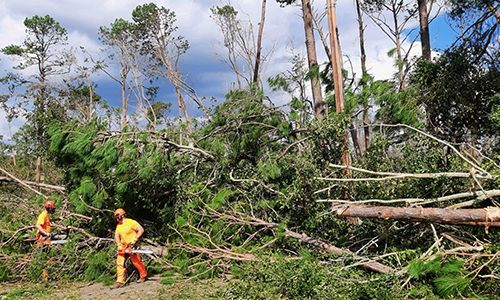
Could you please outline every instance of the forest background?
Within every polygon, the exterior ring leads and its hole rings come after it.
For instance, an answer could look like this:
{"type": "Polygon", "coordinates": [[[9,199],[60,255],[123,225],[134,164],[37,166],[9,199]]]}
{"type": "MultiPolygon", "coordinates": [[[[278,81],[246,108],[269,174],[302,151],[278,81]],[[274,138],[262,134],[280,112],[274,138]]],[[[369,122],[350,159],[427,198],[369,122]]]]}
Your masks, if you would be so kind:
{"type": "Polygon", "coordinates": [[[291,53],[291,68],[263,78],[262,73],[269,54],[263,46],[268,1],[262,0],[259,20],[248,19],[227,2],[211,8],[210,19],[218,26],[225,51],[219,58],[235,75],[221,104],[198,94],[183,69],[182,59],[190,48],[188,39],[178,34],[176,12],[152,2],[136,6],[129,19],[118,19],[97,29],[102,48],[99,52],[68,48],[68,31],[48,14],[25,18],[26,34],[22,43],[2,47],[2,61],[13,57],[18,63],[2,74],[1,104],[8,124],[21,117],[27,121],[1,145],[0,281],[75,279],[111,283],[114,273],[113,210],[121,206],[147,229],[143,243],[159,252],[150,257],[152,273],[162,274],[166,284],[179,280],[197,280],[231,275],[231,284],[215,293],[223,299],[323,299],[333,298],[378,299],[461,297],[495,298],[498,293],[498,225],[498,143],[500,88],[498,40],[499,2],[490,0],[408,1],[354,1],[352,8],[358,19],[359,65],[339,47],[335,7],[330,2],[276,1],[282,6],[299,5],[306,50],[291,53]],[[387,54],[394,62],[395,75],[392,79],[378,80],[367,70],[364,33],[370,25],[380,30],[395,44],[387,54]],[[34,220],[45,200],[54,200],[58,209],[54,226],[57,232],[69,232],[69,243],[43,251],[32,246],[34,220]],[[459,37],[445,49],[432,49],[429,28],[437,16],[445,17],[459,37]],[[92,75],[98,73],[112,81],[120,96],[110,104],[100,94],[92,75]],[[174,101],[162,101],[162,82],[169,82],[174,101]],[[178,107],[178,117],[171,117],[172,103],[178,107]],[[197,108],[199,116],[190,115],[189,104],[197,108]],[[420,47],[420,55],[413,57],[411,47],[420,47]]]}

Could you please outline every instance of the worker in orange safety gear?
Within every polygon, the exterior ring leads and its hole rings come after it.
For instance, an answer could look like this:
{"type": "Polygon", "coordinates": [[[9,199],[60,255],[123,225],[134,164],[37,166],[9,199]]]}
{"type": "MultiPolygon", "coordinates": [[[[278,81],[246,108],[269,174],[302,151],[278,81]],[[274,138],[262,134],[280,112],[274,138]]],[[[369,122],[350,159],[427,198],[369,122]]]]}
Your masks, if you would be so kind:
{"type": "Polygon", "coordinates": [[[118,288],[124,285],[125,281],[125,272],[126,274],[125,262],[128,256],[129,256],[134,266],[138,269],[140,278],[136,281],[139,283],[144,282],[147,276],[147,272],[145,267],[141,260],[139,253],[131,254],[126,254],[123,252],[127,245],[134,246],[138,241],[144,232],[143,227],[135,220],[125,217],[125,212],[121,207],[114,212],[114,216],[118,223],[115,232],[115,241],[118,250],[116,263],[117,271],[117,281],[111,288],[118,288]]]}
{"type": "Polygon", "coordinates": [[[35,244],[42,245],[45,238],[50,238],[51,227],[50,222],[50,214],[53,214],[55,211],[55,205],[53,201],[46,201],[44,204],[44,209],[40,215],[39,215],[35,226],[38,230],[36,237],[37,241],[35,244]]]}

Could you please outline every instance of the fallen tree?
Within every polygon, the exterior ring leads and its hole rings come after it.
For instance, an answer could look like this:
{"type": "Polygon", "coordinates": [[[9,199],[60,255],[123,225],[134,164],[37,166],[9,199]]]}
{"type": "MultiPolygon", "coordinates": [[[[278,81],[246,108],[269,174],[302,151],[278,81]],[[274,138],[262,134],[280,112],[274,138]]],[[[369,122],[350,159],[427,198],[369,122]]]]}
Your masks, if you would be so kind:
{"type": "MultiPolygon", "coordinates": [[[[242,261],[260,261],[252,252],[247,252],[241,253],[241,248],[251,240],[259,233],[268,230],[272,231],[272,235],[276,236],[278,231],[283,230],[285,238],[292,238],[301,242],[319,249],[327,253],[333,253],[341,257],[348,257],[357,261],[356,265],[360,265],[367,269],[378,273],[387,274],[395,272],[393,268],[378,262],[374,259],[358,255],[347,249],[340,248],[320,240],[312,238],[310,236],[293,231],[287,228],[280,228],[280,224],[272,222],[268,222],[253,215],[252,212],[246,214],[234,209],[221,212],[203,203],[204,209],[202,215],[214,222],[221,220],[232,226],[251,226],[257,230],[247,238],[243,245],[235,246],[229,243],[225,245],[219,245],[213,241],[210,234],[189,224],[184,225],[191,230],[191,234],[202,240],[206,241],[205,246],[200,246],[185,242],[177,244],[177,247],[190,252],[203,254],[208,256],[211,261],[219,259],[242,261]]],[[[278,239],[273,240],[261,246],[259,249],[266,248],[278,239]]],[[[187,241],[184,234],[174,229],[184,241],[187,241]]]]}

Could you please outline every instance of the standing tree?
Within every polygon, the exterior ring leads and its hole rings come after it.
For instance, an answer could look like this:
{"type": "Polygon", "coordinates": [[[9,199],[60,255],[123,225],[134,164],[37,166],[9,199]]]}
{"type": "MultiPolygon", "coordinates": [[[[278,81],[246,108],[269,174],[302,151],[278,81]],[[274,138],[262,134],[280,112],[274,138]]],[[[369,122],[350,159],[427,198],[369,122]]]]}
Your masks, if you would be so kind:
{"type": "Polygon", "coordinates": [[[108,58],[111,62],[101,61],[94,61],[91,55],[90,58],[95,64],[97,69],[100,69],[112,79],[120,85],[121,91],[121,100],[122,104],[121,115],[121,127],[124,128],[127,124],[127,116],[128,108],[133,89],[130,77],[131,77],[131,60],[138,54],[138,50],[136,42],[133,36],[134,32],[133,24],[122,19],[116,19],[109,27],[101,26],[99,29],[99,38],[102,43],[110,48],[107,50],[111,52],[108,58]],[[115,76],[108,70],[109,64],[113,65],[115,64],[119,66],[119,76],[115,76]]]}
{"type": "Polygon", "coordinates": [[[409,0],[364,0],[362,6],[363,10],[369,17],[390,39],[394,43],[395,47],[389,52],[389,56],[396,56],[396,61],[398,84],[400,90],[404,89],[406,84],[406,80],[409,70],[409,54],[414,42],[410,43],[409,49],[404,50],[403,45],[408,39],[413,30],[407,30],[407,24],[417,16],[418,10],[413,6],[414,2],[409,0]],[[386,12],[389,12],[390,21],[386,16],[386,12]]]}
{"type": "MultiPolygon", "coordinates": [[[[364,34],[365,26],[363,20],[363,13],[362,13],[360,0],[356,0],[356,7],[358,27],[359,30],[360,48],[361,67],[362,73],[362,83],[361,81],[362,88],[364,87],[366,82],[364,79],[367,74],[366,61],[366,54],[364,40],[364,34]]],[[[370,132],[368,124],[368,115],[369,103],[363,99],[363,115],[364,131],[364,135],[365,149],[369,149],[370,139],[370,132]]]]}
{"type": "Polygon", "coordinates": [[[474,56],[474,59],[478,61],[481,60],[488,64],[493,64],[498,62],[498,57],[494,55],[498,54],[498,43],[500,23],[500,3],[496,0],[448,0],[451,10],[449,15],[452,21],[456,22],[458,26],[454,26],[451,28],[457,28],[461,31],[456,33],[459,35],[458,40],[453,44],[451,48],[461,44],[472,50],[469,54],[474,56]]]}
{"type": "Polygon", "coordinates": [[[240,27],[240,22],[237,18],[237,12],[230,4],[222,7],[215,7],[211,8],[212,13],[211,17],[220,29],[224,38],[224,47],[228,50],[227,59],[220,59],[224,62],[235,72],[238,89],[241,90],[244,86],[242,83],[240,78],[244,76],[239,66],[239,53],[238,44],[241,34],[238,34],[240,27]]]}
{"type": "Polygon", "coordinates": [[[422,57],[424,60],[431,61],[431,47],[430,42],[429,25],[427,5],[427,0],[417,0],[418,5],[420,30],[420,36],[422,51],[422,57]]]}
{"type": "Polygon", "coordinates": [[[169,102],[155,101],[157,102],[153,102],[147,113],[148,113],[148,120],[151,120],[155,118],[157,119],[157,124],[160,124],[169,125],[168,118],[169,115],[171,110],[172,104],[173,103],[169,102]]]}
{"type": "Polygon", "coordinates": [[[251,20],[244,20],[238,17],[238,13],[232,5],[226,4],[221,7],[215,6],[211,8],[211,17],[219,28],[224,38],[223,45],[227,50],[227,59],[219,58],[235,72],[238,89],[241,90],[245,88],[245,83],[241,83],[243,79],[247,85],[252,83],[257,87],[262,86],[261,81],[261,73],[268,54],[263,55],[262,48],[262,41],[267,1],[263,0],[261,8],[261,18],[256,38],[251,20]]]}
{"type": "Polygon", "coordinates": [[[68,113],[72,119],[76,119],[81,124],[86,124],[92,121],[94,117],[98,116],[98,109],[102,102],[101,96],[95,92],[97,85],[90,80],[90,69],[84,66],[78,66],[76,75],[63,80],[64,84],[58,95],[62,99],[66,99],[66,106],[68,113]]]}
{"type": "Polygon", "coordinates": [[[3,48],[1,52],[5,54],[16,58],[20,60],[19,65],[15,68],[22,70],[32,67],[36,67],[37,71],[31,77],[26,90],[26,98],[33,100],[33,110],[27,113],[28,126],[27,131],[34,144],[34,149],[37,155],[42,155],[47,149],[49,144],[49,140],[46,132],[48,123],[54,120],[66,120],[67,117],[63,106],[53,94],[49,80],[51,77],[68,73],[75,59],[72,51],[59,50],[60,47],[67,44],[67,31],[49,15],[42,17],[36,15],[31,18],[26,18],[24,22],[26,29],[27,35],[22,45],[10,45],[3,48]]]}
{"type": "MultiPolygon", "coordinates": [[[[313,14],[312,5],[310,0],[301,0],[302,16],[304,25],[305,39],[308,61],[310,75],[311,85],[314,107],[314,114],[318,120],[322,120],[325,118],[326,114],[325,108],[323,103],[322,92],[316,49],[313,22],[313,14]]],[[[289,5],[296,2],[296,0],[275,0],[282,5],[289,5]]]]}
{"type": "Polygon", "coordinates": [[[261,20],[259,24],[259,28],[257,40],[257,50],[255,60],[254,72],[253,81],[254,84],[258,84],[259,80],[260,73],[259,69],[261,60],[262,44],[262,39],[264,23],[265,19],[266,1],[267,0],[262,0],[261,20]]]}
{"type": "Polygon", "coordinates": [[[8,102],[9,100],[18,98],[20,96],[17,92],[17,88],[21,86],[25,83],[24,79],[20,76],[15,74],[10,73],[6,76],[0,79],[0,83],[7,87],[7,93],[0,94],[0,108],[4,111],[9,131],[9,135],[11,143],[11,149],[13,161],[14,166],[16,166],[16,154],[13,135],[12,134],[11,124],[12,120],[19,117],[23,111],[22,105],[22,101],[16,101],[10,105],[8,102]]]}
{"type": "Polygon", "coordinates": [[[189,43],[181,36],[173,36],[177,28],[174,24],[176,20],[175,13],[164,7],[159,7],[152,3],[137,6],[132,13],[132,17],[136,27],[137,33],[137,42],[141,47],[141,53],[149,57],[150,69],[154,75],[166,78],[173,84],[176,92],[179,108],[179,112],[181,119],[183,111],[190,132],[192,131],[189,116],[185,102],[182,96],[182,92],[192,99],[204,112],[206,116],[210,119],[208,112],[202,103],[195,90],[188,84],[179,68],[179,63],[182,56],[189,48],[189,43]]]}

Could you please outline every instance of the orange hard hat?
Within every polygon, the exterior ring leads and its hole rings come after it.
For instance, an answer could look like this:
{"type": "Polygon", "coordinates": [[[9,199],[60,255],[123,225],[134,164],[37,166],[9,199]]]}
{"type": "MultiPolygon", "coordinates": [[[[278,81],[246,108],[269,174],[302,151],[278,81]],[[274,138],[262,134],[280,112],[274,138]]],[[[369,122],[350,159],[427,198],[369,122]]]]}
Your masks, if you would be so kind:
{"type": "Polygon", "coordinates": [[[44,207],[49,208],[55,208],[55,205],[53,201],[47,201],[44,203],[44,207]]]}
{"type": "Polygon", "coordinates": [[[125,215],[125,211],[121,208],[117,208],[119,209],[115,210],[114,214],[115,218],[117,218],[125,215]]]}

